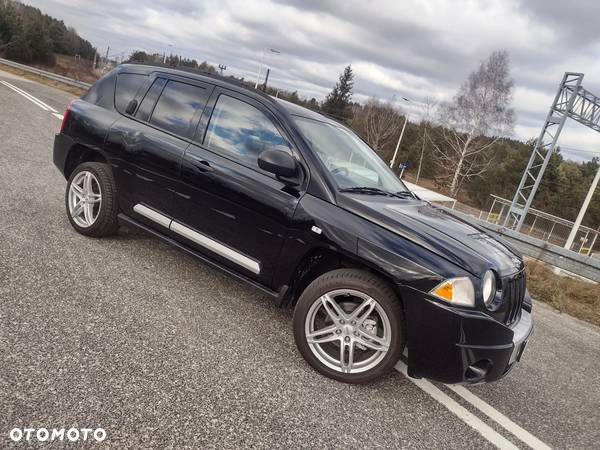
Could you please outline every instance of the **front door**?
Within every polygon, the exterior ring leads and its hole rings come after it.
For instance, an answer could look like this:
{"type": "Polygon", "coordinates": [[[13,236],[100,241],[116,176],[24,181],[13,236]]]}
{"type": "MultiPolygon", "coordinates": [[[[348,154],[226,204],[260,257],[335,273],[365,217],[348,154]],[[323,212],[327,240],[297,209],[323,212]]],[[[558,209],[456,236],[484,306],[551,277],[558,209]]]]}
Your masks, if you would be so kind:
{"type": "Polygon", "coordinates": [[[177,196],[178,212],[172,225],[172,231],[178,233],[182,239],[226,265],[266,285],[270,285],[288,227],[302,192],[302,180],[306,179],[304,169],[298,181],[300,187],[294,187],[259,168],[257,164],[258,153],[267,148],[275,148],[289,152],[301,160],[274,115],[260,103],[239,93],[218,87],[213,94],[195,138],[187,150],[182,163],[180,191],[177,196]]]}

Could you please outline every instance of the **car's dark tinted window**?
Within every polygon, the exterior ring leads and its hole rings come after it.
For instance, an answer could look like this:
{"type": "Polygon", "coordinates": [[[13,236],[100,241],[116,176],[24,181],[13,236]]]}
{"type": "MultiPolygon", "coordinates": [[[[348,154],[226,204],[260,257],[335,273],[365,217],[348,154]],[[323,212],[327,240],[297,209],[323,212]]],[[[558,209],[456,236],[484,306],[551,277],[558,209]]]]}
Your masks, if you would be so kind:
{"type": "Polygon", "coordinates": [[[204,142],[207,147],[233,157],[237,160],[241,160],[256,166],[258,155],[268,147],[286,151],[291,153],[290,144],[279,132],[271,120],[258,109],[245,102],[222,94],[216,104],[209,123],[204,142]]]}
{"type": "Polygon", "coordinates": [[[143,121],[147,121],[152,113],[152,110],[155,104],[157,99],[166,83],[167,80],[163,78],[157,78],[153,83],[151,88],[149,89],[141,103],[136,114],[136,118],[143,121]]]}
{"type": "Polygon", "coordinates": [[[96,82],[87,92],[82,98],[84,100],[107,109],[114,109],[115,73],[111,72],[96,82]]]}
{"type": "Polygon", "coordinates": [[[117,110],[124,114],[128,104],[134,98],[138,90],[147,79],[146,75],[127,73],[119,73],[117,79],[115,97],[115,105],[117,110]]]}
{"type": "Polygon", "coordinates": [[[151,123],[175,134],[183,136],[187,135],[193,117],[198,110],[203,110],[206,102],[207,90],[201,87],[170,80],[167,84],[162,93],[154,109],[150,122],[151,123]]]}

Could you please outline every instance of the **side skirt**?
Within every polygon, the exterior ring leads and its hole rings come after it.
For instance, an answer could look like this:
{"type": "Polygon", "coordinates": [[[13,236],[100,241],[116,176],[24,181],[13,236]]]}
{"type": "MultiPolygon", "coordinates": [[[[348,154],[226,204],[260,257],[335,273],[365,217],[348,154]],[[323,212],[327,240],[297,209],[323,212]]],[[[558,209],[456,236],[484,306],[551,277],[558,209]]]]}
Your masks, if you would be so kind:
{"type": "Polygon", "coordinates": [[[250,285],[273,298],[279,300],[283,294],[287,289],[287,285],[282,287],[281,291],[275,291],[255,281],[228,268],[200,253],[190,248],[163,234],[152,229],[130,217],[122,213],[118,213],[118,218],[119,222],[139,228],[160,239],[184,251],[201,260],[210,266],[237,279],[250,285]]]}

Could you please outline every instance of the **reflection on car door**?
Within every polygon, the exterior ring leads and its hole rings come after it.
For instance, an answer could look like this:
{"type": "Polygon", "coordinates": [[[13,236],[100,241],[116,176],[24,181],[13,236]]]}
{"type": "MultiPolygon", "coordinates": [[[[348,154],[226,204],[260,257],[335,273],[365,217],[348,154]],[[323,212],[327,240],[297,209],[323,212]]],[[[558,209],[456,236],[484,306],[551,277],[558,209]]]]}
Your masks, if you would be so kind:
{"type": "Polygon", "coordinates": [[[177,212],[176,221],[198,234],[182,236],[188,242],[224,263],[267,285],[270,283],[278,256],[291,219],[300,197],[299,192],[274,176],[259,169],[257,165],[257,158],[262,149],[277,148],[297,155],[274,117],[265,106],[241,94],[224,89],[217,88],[213,94],[195,138],[185,153],[181,172],[182,182],[177,198],[177,212]]]}

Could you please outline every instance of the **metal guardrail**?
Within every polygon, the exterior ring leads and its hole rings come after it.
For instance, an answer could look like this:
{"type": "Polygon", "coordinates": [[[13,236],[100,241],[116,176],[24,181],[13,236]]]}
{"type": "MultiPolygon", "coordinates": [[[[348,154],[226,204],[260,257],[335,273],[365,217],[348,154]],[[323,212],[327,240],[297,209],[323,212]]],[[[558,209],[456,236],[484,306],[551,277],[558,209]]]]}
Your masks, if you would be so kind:
{"type": "Polygon", "coordinates": [[[552,265],[593,281],[600,282],[600,260],[579,254],[575,252],[539,239],[508,229],[496,224],[477,219],[470,215],[454,210],[444,208],[450,212],[493,233],[504,239],[525,255],[552,265]]]}
{"type": "MultiPolygon", "coordinates": [[[[522,224],[520,232],[551,243],[564,248],[574,226],[574,222],[562,218],[530,207],[528,212],[522,220],[522,224]]],[[[600,251],[600,230],[593,229],[580,224],[570,249],[574,251],[587,256],[600,251]]],[[[512,201],[491,194],[493,201],[489,212],[478,218],[486,220],[491,223],[504,225],[512,203],[512,201]]]]}
{"type": "Polygon", "coordinates": [[[14,62],[6,59],[0,58],[0,63],[28,72],[35,74],[39,76],[63,83],[83,89],[89,89],[91,86],[91,84],[79,81],[74,79],[50,72],[34,67],[14,62]]]}

